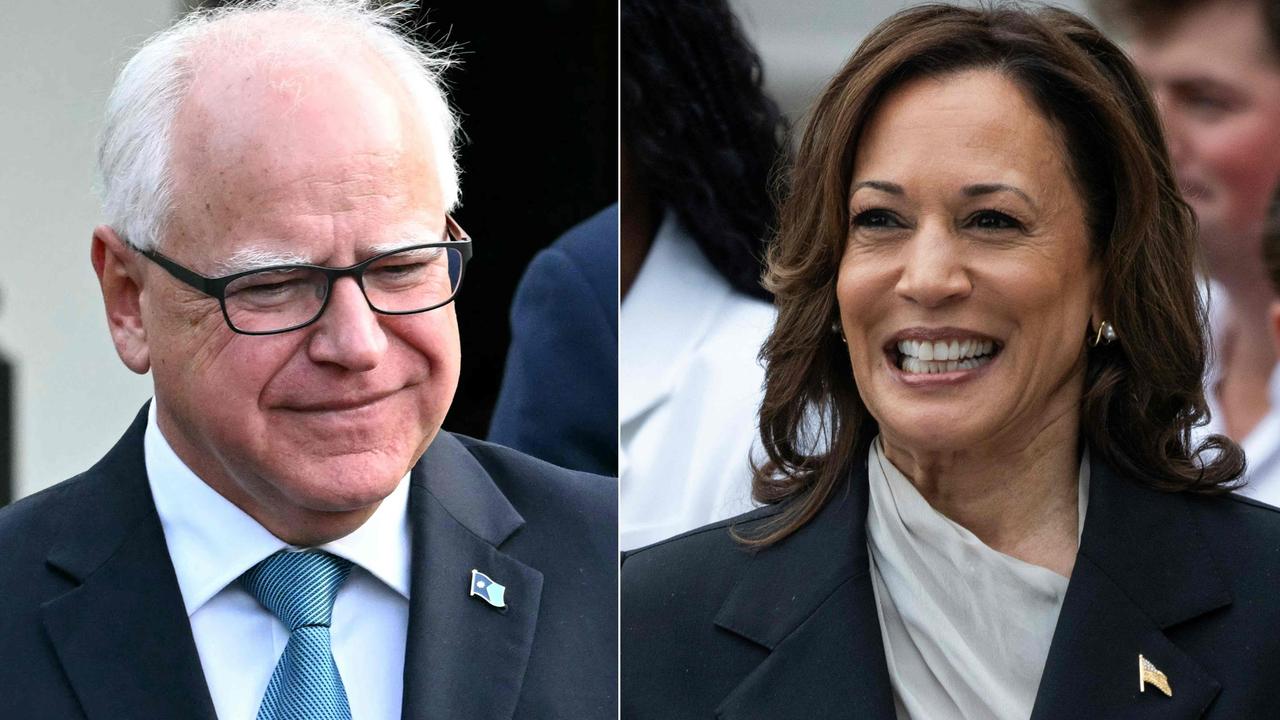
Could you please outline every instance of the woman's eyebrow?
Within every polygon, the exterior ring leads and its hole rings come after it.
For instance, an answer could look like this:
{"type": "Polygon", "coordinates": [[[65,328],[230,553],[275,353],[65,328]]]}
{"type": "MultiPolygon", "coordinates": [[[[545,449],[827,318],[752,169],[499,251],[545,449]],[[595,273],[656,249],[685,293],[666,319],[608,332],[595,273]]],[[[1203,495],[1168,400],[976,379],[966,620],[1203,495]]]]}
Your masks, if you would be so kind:
{"type": "Polygon", "coordinates": [[[886,193],[900,196],[905,195],[905,191],[902,186],[891,182],[876,180],[865,180],[854,184],[850,193],[851,195],[860,189],[867,188],[878,190],[886,193]]]}
{"type": "Polygon", "coordinates": [[[1033,200],[1029,194],[1014,186],[1001,183],[981,183],[977,184],[968,185],[962,188],[962,193],[967,197],[974,197],[1005,192],[1011,193],[1021,198],[1033,207],[1033,209],[1038,209],[1038,204],[1033,200]]]}

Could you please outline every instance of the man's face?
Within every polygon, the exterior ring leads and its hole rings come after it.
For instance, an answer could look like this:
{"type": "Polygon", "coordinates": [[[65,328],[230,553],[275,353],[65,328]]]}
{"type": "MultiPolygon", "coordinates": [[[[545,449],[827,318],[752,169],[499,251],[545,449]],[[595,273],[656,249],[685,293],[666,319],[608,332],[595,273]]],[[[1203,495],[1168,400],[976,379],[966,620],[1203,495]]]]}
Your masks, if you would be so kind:
{"type": "MultiPolygon", "coordinates": [[[[453,305],[414,316],[375,315],[352,278],[338,280],[323,316],[312,326],[279,335],[245,336],[230,331],[217,303],[147,264],[141,302],[161,428],[182,459],[205,481],[279,535],[331,514],[376,507],[435,437],[456,389],[460,360],[458,333],[453,305]]],[[[177,208],[160,250],[203,275],[218,276],[274,256],[330,266],[349,266],[383,250],[442,238],[445,212],[430,143],[409,111],[407,97],[379,66],[359,63],[301,71],[231,62],[201,71],[178,117],[173,164],[177,185],[177,208]]]]}
{"type": "Polygon", "coordinates": [[[1191,7],[1164,32],[1157,35],[1139,33],[1129,48],[1136,64],[1148,79],[1159,104],[1172,157],[1183,194],[1197,212],[1210,273],[1227,282],[1256,275],[1260,260],[1260,228],[1269,199],[1280,175],[1280,62],[1266,35],[1259,2],[1255,0],[1222,0],[1191,7]]]}

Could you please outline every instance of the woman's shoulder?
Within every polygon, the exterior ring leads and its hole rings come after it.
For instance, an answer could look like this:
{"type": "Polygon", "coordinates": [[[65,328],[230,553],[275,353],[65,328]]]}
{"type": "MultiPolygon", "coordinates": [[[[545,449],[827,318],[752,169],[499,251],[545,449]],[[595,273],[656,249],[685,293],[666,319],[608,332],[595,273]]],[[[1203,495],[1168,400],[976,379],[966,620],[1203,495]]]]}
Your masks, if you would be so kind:
{"type": "Polygon", "coordinates": [[[1236,493],[1215,496],[1187,495],[1188,504],[1197,518],[1197,527],[1218,563],[1230,573],[1236,590],[1256,589],[1270,597],[1274,595],[1274,584],[1280,577],[1280,509],[1236,493]]]}
{"type": "Polygon", "coordinates": [[[638,591],[653,585],[671,581],[694,582],[706,577],[708,573],[731,575],[749,560],[753,550],[738,539],[782,511],[780,506],[764,506],[731,518],[708,524],[634,550],[623,552],[622,572],[624,585],[634,585],[638,591]]]}

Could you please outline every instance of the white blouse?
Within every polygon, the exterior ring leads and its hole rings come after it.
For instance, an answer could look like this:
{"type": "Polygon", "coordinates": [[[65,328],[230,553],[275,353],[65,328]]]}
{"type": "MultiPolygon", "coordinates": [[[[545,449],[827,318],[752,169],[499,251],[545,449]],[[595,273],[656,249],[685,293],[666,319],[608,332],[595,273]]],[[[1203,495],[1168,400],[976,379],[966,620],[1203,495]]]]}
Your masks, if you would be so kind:
{"type": "MultiPolygon", "coordinates": [[[[885,458],[878,437],[867,459],[870,494],[867,527],[872,579],[898,720],[1026,720],[1030,716],[1069,579],[1049,570],[992,550],[968,530],[933,509],[901,471],[885,458]]],[[[1079,478],[1079,522],[1082,530],[1088,497],[1089,466],[1087,452],[1081,462],[1079,478]]]]}

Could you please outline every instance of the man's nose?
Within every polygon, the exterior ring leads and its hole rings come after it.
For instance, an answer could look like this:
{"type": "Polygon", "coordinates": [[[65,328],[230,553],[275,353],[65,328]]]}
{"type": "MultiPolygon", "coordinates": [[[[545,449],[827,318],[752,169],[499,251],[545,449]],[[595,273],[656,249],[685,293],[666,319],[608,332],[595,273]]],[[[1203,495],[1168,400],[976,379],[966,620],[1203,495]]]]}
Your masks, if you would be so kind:
{"type": "Polygon", "coordinates": [[[308,354],[314,362],[335,364],[352,371],[363,372],[377,367],[386,351],[388,342],[378,316],[370,307],[354,278],[344,277],[334,282],[326,309],[309,341],[308,354]]]}
{"type": "Polygon", "coordinates": [[[956,236],[952,229],[933,224],[924,226],[901,247],[901,271],[894,291],[901,297],[924,307],[937,307],[969,295],[972,291],[972,281],[964,260],[964,239],[956,236]]]}

